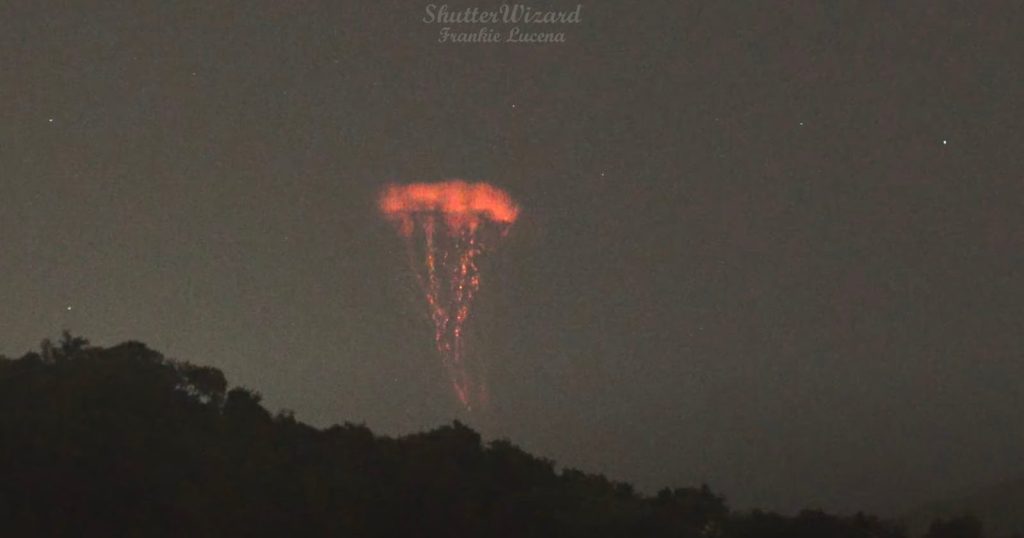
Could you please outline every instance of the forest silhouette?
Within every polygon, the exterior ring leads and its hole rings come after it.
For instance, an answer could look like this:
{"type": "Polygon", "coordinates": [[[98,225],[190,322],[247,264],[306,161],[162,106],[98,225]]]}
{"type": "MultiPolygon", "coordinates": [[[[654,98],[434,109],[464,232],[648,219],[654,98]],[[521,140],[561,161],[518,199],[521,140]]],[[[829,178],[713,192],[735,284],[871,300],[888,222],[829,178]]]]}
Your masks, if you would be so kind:
{"type": "MultiPolygon", "coordinates": [[[[483,443],[479,434],[460,422],[396,439],[373,434],[367,427],[348,423],[318,430],[285,413],[272,414],[261,405],[258,393],[230,385],[221,370],[167,358],[137,341],[104,348],[90,345],[86,339],[66,334],[57,342],[44,341],[39,350],[15,359],[0,357],[0,536],[154,536],[563,537],[898,538],[910,536],[899,524],[866,514],[839,516],[809,509],[791,517],[763,511],[734,511],[707,486],[664,489],[652,496],[641,494],[628,484],[572,469],[558,470],[552,461],[532,456],[505,439],[483,443]]],[[[984,536],[981,521],[968,515],[932,522],[927,538],[974,538],[984,536]]]]}

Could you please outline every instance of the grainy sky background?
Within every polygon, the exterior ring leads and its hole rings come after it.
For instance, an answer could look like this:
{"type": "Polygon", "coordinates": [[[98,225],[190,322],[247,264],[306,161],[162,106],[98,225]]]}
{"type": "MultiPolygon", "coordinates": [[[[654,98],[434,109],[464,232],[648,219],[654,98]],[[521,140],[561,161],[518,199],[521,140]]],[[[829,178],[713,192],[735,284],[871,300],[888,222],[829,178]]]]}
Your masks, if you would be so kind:
{"type": "MultiPolygon", "coordinates": [[[[287,408],[316,425],[362,421],[380,433],[399,434],[435,427],[460,415],[430,341],[431,329],[404,258],[403,244],[373,206],[377,190],[387,181],[428,181],[451,177],[485,180],[508,190],[524,207],[520,222],[487,266],[471,333],[473,354],[488,361],[494,406],[486,415],[461,417],[490,436],[506,436],[534,453],[646,488],[707,482],[737,507],[893,510],[946,492],[1024,474],[1024,256],[1022,96],[1022,6],[1009,2],[583,2],[581,24],[561,26],[566,44],[436,44],[439,26],[421,22],[427,2],[160,1],[65,3],[20,0],[0,6],[0,352],[15,357],[66,327],[103,345],[139,339],[170,356],[218,366],[235,382],[261,391],[271,409],[287,408]]],[[[485,0],[450,5],[494,7],[485,0]]]]}

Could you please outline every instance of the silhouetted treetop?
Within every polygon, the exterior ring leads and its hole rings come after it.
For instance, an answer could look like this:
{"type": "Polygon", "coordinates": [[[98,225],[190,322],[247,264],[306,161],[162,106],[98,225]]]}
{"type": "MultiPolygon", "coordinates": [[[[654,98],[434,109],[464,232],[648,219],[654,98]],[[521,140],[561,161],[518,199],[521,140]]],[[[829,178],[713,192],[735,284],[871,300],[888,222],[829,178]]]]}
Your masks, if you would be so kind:
{"type": "MultiPolygon", "coordinates": [[[[220,369],[169,359],[138,341],[102,348],[65,332],[56,344],[45,340],[38,350],[16,359],[0,358],[0,536],[205,536],[518,537],[904,537],[900,528],[864,514],[846,518],[808,510],[793,518],[763,512],[735,513],[707,486],[666,489],[647,497],[628,484],[574,469],[557,471],[554,462],[529,454],[505,439],[484,443],[478,432],[457,421],[427,432],[392,438],[374,435],[366,426],[347,423],[320,430],[296,420],[291,413],[273,414],[263,407],[258,392],[230,386],[220,369]]],[[[981,536],[971,521],[958,520],[934,524],[928,538],[981,536]]]]}

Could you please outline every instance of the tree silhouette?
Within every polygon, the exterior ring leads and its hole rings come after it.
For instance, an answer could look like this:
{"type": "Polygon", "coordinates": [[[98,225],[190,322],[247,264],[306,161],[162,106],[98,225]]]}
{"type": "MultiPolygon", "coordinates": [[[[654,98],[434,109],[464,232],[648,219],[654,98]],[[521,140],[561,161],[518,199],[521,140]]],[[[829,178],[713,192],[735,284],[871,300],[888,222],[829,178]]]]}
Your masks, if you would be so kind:
{"type": "MultiPolygon", "coordinates": [[[[843,538],[904,538],[901,528],[871,516],[842,517],[807,510],[792,518],[762,511],[734,512],[707,486],[664,489],[650,497],[636,491],[631,485],[574,469],[556,470],[555,462],[535,457],[505,439],[484,443],[477,432],[457,421],[431,431],[395,438],[374,435],[366,426],[347,423],[320,430],[299,422],[291,413],[272,414],[263,407],[258,392],[230,386],[220,370],[168,358],[136,341],[105,348],[91,346],[88,340],[65,333],[56,344],[44,340],[39,349],[15,360],[0,357],[0,536],[217,536],[510,537],[843,538]]],[[[976,538],[983,535],[976,519],[960,518],[934,523],[926,538],[976,538]]]]}
{"type": "Polygon", "coordinates": [[[981,522],[974,515],[962,515],[964,516],[954,517],[946,520],[940,519],[933,521],[928,531],[925,535],[925,538],[984,538],[983,528],[981,522]]]}

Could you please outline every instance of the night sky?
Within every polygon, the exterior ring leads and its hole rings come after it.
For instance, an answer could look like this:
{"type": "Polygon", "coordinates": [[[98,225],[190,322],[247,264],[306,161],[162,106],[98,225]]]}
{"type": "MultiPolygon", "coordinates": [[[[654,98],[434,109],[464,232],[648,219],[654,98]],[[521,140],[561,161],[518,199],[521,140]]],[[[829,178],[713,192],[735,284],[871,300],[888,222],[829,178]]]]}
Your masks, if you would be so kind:
{"type": "MultiPolygon", "coordinates": [[[[459,418],[490,437],[505,436],[532,453],[652,489],[707,483],[736,507],[888,511],[961,489],[1024,475],[1024,178],[1022,6],[1010,2],[584,2],[579,23],[540,27],[565,32],[565,43],[437,43],[441,25],[424,23],[426,1],[140,1],[74,5],[18,0],[0,7],[0,350],[16,357],[66,328],[102,345],[137,339],[172,357],[223,368],[231,381],[260,391],[267,405],[319,426],[351,420],[388,435],[423,431],[459,418]],[[466,414],[453,397],[431,341],[432,329],[397,233],[377,212],[376,196],[385,183],[447,179],[485,180],[511,193],[523,210],[512,232],[484,262],[484,283],[468,328],[472,355],[488,363],[492,405],[486,413],[466,414]]],[[[499,4],[482,0],[450,6],[492,8],[499,4]]],[[[574,10],[572,1],[530,3],[574,10]]]]}

